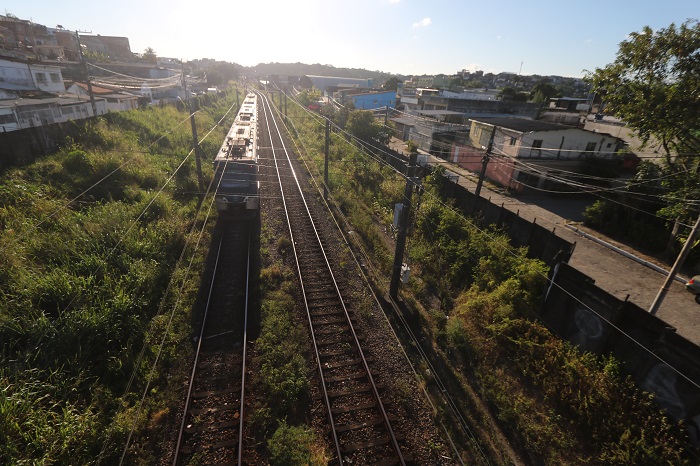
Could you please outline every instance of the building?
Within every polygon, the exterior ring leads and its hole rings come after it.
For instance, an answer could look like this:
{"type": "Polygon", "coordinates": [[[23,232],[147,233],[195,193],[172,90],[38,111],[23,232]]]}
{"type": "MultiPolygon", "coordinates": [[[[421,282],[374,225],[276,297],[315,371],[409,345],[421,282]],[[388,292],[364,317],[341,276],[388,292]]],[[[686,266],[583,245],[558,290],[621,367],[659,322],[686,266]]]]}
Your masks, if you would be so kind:
{"type": "Polygon", "coordinates": [[[453,144],[448,160],[474,172],[481,172],[482,160],[488,147],[492,145],[491,158],[487,167],[486,177],[513,191],[521,192],[528,188],[536,190],[557,190],[566,180],[573,181],[591,169],[607,165],[612,169],[622,170],[624,159],[616,154],[625,145],[622,140],[609,134],[599,133],[548,122],[515,118],[482,118],[472,119],[468,139],[461,143],[453,144]]]}
{"type": "Polygon", "coordinates": [[[49,45],[57,45],[56,39],[46,26],[41,25],[28,20],[23,20],[9,14],[7,15],[0,15],[0,25],[3,29],[3,44],[10,46],[31,51],[34,46],[49,45]]]}
{"type": "MultiPolygon", "coordinates": [[[[11,131],[63,122],[74,119],[86,118],[94,115],[89,96],[65,95],[66,91],[60,67],[26,62],[18,60],[0,59],[0,131],[11,131]]],[[[104,98],[96,98],[97,115],[107,113],[107,100],[104,98]]]]}
{"type": "MultiPolygon", "coordinates": [[[[92,106],[89,97],[74,96],[31,98],[23,98],[0,100],[0,131],[12,131],[64,122],[75,119],[87,118],[93,116],[92,106]]],[[[106,113],[106,100],[95,98],[98,115],[106,113]]]]}
{"type": "Polygon", "coordinates": [[[422,76],[414,77],[409,81],[414,84],[416,88],[440,88],[447,87],[449,83],[449,78],[443,75],[441,76],[422,76]]]}
{"type": "Polygon", "coordinates": [[[83,46],[92,51],[104,54],[111,58],[122,59],[133,59],[133,54],[130,48],[129,39],[126,37],[92,35],[84,35],[80,34],[80,39],[83,46]]]}
{"type": "Polygon", "coordinates": [[[366,92],[347,96],[347,100],[352,101],[356,109],[364,109],[368,110],[386,107],[394,108],[396,105],[396,91],[388,91],[384,92],[366,92]]]}
{"type": "Polygon", "coordinates": [[[424,110],[391,119],[397,130],[398,136],[404,140],[412,140],[420,149],[438,156],[446,157],[449,153],[453,143],[459,134],[466,135],[470,127],[463,114],[447,110],[424,110]]]}
{"type": "MultiPolygon", "coordinates": [[[[104,99],[107,111],[127,111],[139,108],[139,96],[125,92],[118,92],[108,88],[97,86],[91,86],[93,94],[96,98],[104,99]]],[[[89,95],[87,83],[78,82],[74,82],[66,90],[67,93],[85,97],[89,97],[89,95]]]]}
{"type": "Polygon", "coordinates": [[[56,38],[57,44],[63,47],[63,53],[66,60],[71,61],[80,61],[80,48],[78,44],[78,38],[76,32],[70,31],[57,27],[53,32],[56,38]]]}
{"type": "Polygon", "coordinates": [[[15,92],[37,90],[56,93],[65,91],[61,68],[56,66],[36,64],[23,61],[7,59],[0,59],[0,92],[5,91],[15,92]]]}
{"type": "Polygon", "coordinates": [[[545,121],[573,126],[583,127],[585,123],[587,116],[590,112],[591,108],[592,100],[587,98],[561,97],[556,98],[551,98],[547,107],[542,110],[539,119],[545,121]]]}
{"type": "Polygon", "coordinates": [[[313,87],[325,94],[328,88],[338,88],[342,87],[347,88],[354,88],[373,89],[373,78],[350,78],[338,77],[322,76],[306,75],[304,80],[308,79],[312,83],[313,87]]]}

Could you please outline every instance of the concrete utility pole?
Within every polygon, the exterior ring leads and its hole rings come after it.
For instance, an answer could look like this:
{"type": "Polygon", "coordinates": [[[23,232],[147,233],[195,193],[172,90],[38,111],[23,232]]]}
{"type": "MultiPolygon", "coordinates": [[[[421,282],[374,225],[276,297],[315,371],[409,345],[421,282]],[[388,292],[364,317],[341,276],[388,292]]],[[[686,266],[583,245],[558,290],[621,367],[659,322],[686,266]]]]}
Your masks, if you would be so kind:
{"type": "Polygon", "coordinates": [[[79,31],[75,30],[81,62],[82,68],[87,84],[87,86],[93,112],[93,116],[97,116],[97,112],[95,100],[87,65],[87,62],[83,54],[82,47],[79,36],[79,31]]]}
{"type": "Polygon", "coordinates": [[[194,150],[195,152],[195,161],[198,180],[199,193],[204,193],[204,187],[201,160],[201,149],[199,145],[195,119],[194,115],[195,113],[194,105],[190,105],[190,97],[187,90],[184,64],[184,60],[181,64],[182,83],[184,92],[186,97],[185,104],[187,111],[190,112],[190,119],[194,150]]]}
{"type": "Polygon", "coordinates": [[[195,109],[193,108],[190,114],[190,120],[191,124],[193,141],[195,153],[195,158],[196,168],[198,180],[199,189],[200,193],[204,193],[203,178],[201,162],[201,149],[198,142],[198,138],[194,114],[195,114],[195,109]]]}
{"type": "Polygon", "coordinates": [[[405,188],[403,205],[398,220],[398,229],[394,261],[393,266],[389,294],[393,299],[397,299],[402,265],[408,230],[408,224],[413,187],[415,183],[415,174],[417,154],[412,152],[409,156],[409,161],[407,171],[407,178],[405,188]]]}
{"type": "Polygon", "coordinates": [[[476,201],[478,201],[483,182],[486,172],[487,166],[489,162],[493,146],[495,133],[498,127],[494,126],[490,136],[490,139],[485,153],[482,159],[482,167],[475,190],[476,201]]]}
{"type": "Polygon", "coordinates": [[[328,178],[329,155],[330,135],[330,119],[326,117],[325,134],[325,145],[324,176],[324,199],[327,200],[329,179],[328,178]]]}
{"type": "Polygon", "coordinates": [[[700,226],[700,214],[688,237],[679,255],[660,290],[657,295],[649,310],[652,315],[656,314],[678,271],[683,264],[691,249],[699,228],[700,226]]]}

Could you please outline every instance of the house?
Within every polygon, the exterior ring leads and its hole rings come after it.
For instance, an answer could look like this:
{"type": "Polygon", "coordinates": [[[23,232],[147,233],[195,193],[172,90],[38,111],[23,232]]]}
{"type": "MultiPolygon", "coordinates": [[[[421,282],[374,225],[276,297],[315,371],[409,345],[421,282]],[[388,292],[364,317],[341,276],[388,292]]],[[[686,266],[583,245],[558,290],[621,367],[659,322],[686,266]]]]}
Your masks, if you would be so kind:
{"type": "Polygon", "coordinates": [[[559,181],[576,179],[594,165],[598,167],[607,164],[614,168],[619,168],[622,163],[622,158],[616,154],[625,144],[622,140],[608,134],[588,131],[554,123],[516,118],[479,118],[470,120],[471,124],[468,140],[452,146],[449,156],[450,161],[475,172],[480,172],[482,168],[482,160],[488,147],[492,145],[491,156],[486,173],[486,177],[513,191],[521,192],[528,188],[536,190],[556,190],[560,185],[559,181]],[[490,143],[492,134],[494,141],[490,143]]]}
{"type": "Polygon", "coordinates": [[[129,40],[127,37],[92,35],[86,35],[80,34],[80,38],[82,45],[89,50],[100,53],[102,53],[112,58],[121,59],[129,59],[133,58],[133,54],[130,48],[129,40]]]}
{"type": "Polygon", "coordinates": [[[61,69],[56,66],[36,64],[18,60],[4,58],[0,60],[0,90],[12,91],[16,92],[21,91],[40,90],[46,92],[56,93],[65,91],[61,69]]]}
{"type": "MultiPolygon", "coordinates": [[[[423,110],[404,118],[411,120],[408,140],[409,139],[416,143],[419,148],[425,151],[445,158],[449,153],[451,146],[458,134],[464,134],[469,131],[470,126],[466,122],[465,116],[460,113],[447,110],[423,110]]],[[[400,118],[396,119],[392,119],[401,135],[405,132],[405,121],[400,118]]]]}
{"type": "Polygon", "coordinates": [[[446,87],[449,82],[449,78],[443,75],[441,76],[419,76],[411,78],[411,82],[415,84],[415,87],[420,88],[431,88],[446,87]]]}
{"type": "MultiPolygon", "coordinates": [[[[92,90],[94,96],[105,100],[107,111],[126,111],[139,108],[139,96],[129,93],[93,85],[92,90]]],[[[87,83],[78,82],[74,82],[65,90],[69,94],[73,94],[81,96],[89,96],[87,83]]]]}
{"type": "Polygon", "coordinates": [[[592,99],[584,98],[562,97],[551,98],[547,107],[542,110],[539,119],[545,121],[573,126],[583,127],[585,123],[587,115],[589,114],[591,109],[592,99]]]}
{"type": "Polygon", "coordinates": [[[471,90],[463,92],[457,92],[441,89],[413,87],[402,84],[397,89],[397,94],[400,102],[399,107],[410,113],[420,110],[448,110],[474,117],[489,116],[493,117],[500,116],[504,117],[511,116],[534,119],[538,117],[541,108],[541,104],[529,102],[523,102],[503,101],[498,98],[498,91],[492,90],[471,90]]]}
{"type": "MultiPolygon", "coordinates": [[[[69,121],[69,120],[87,118],[94,115],[89,97],[76,96],[30,98],[21,98],[0,100],[0,131],[11,131],[69,121]]],[[[106,100],[96,98],[95,102],[98,115],[106,113],[106,100]]]]}
{"type": "Polygon", "coordinates": [[[3,40],[4,44],[14,48],[20,48],[31,52],[34,46],[53,45],[58,45],[55,37],[46,26],[27,20],[20,19],[10,14],[0,15],[0,27],[4,29],[3,40]]]}

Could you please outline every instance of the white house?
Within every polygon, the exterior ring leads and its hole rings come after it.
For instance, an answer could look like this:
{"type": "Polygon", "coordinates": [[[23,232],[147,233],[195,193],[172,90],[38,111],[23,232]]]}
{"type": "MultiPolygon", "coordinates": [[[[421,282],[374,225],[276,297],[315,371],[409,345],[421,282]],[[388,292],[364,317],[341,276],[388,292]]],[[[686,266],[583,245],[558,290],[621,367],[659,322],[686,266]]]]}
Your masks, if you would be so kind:
{"type": "MultiPolygon", "coordinates": [[[[138,96],[125,92],[118,92],[111,89],[93,85],[92,90],[96,98],[100,98],[105,100],[107,111],[125,111],[138,108],[138,96]]],[[[73,94],[81,96],[89,96],[88,87],[86,83],[74,82],[65,90],[69,94],[73,94]]]]}
{"type": "Polygon", "coordinates": [[[516,118],[482,118],[469,120],[472,122],[469,139],[475,147],[487,147],[493,128],[497,128],[493,144],[505,155],[518,158],[561,159],[580,159],[586,157],[610,157],[621,148],[622,142],[619,138],[609,135],[549,122],[516,118]]]}
{"type": "Polygon", "coordinates": [[[33,90],[41,90],[47,92],[57,93],[65,91],[61,70],[58,66],[43,65],[5,59],[0,59],[0,89],[12,91],[33,90]]]}
{"type": "MultiPolygon", "coordinates": [[[[0,131],[11,131],[69,121],[69,120],[87,118],[93,116],[92,106],[89,98],[76,95],[44,98],[21,98],[0,100],[0,131]]],[[[106,113],[106,100],[96,98],[96,106],[98,115],[106,113]]]]}
{"type": "Polygon", "coordinates": [[[622,163],[623,169],[629,161],[616,154],[625,145],[622,140],[608,134],[594,132],[554,123],[516,118],[480,118],[470,120],[469,144],[454,144],[450,150],[449,160],[476,173],[482,170],[482,160],[493,134],[492,157],[485,176],[514,191],[522,191],[527,187],[534,189],[545,189],[547,184],[557,179],[576,178],[587,164],[614,161],[622,163]]]}

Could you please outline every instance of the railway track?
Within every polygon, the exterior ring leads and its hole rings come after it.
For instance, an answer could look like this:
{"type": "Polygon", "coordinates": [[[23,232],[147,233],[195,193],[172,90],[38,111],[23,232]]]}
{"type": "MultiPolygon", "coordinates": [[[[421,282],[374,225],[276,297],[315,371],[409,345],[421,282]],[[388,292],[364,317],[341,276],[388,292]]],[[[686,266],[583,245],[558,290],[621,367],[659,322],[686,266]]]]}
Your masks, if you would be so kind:
{"type": "Polygon", "coordinates": [[[219,236],[206,303],[201,320],[200,332],[195,338],[196,352],[187,392],[184,413],[174,454],[173,466],[187,464],[242,465],[246,351],[250,272],[251,230],[253,226],[251,221],[221,221],[217,229],[219,236]]]}
{"type": "Polygon", "coordinates": [[[337,464],[390,465],[404,465],[412,459],[403,453],[400,443],[403,439],[392,430],[391,419],[381,399],[381,387],[377,385],[370,367],[371,359],[365,356],[362,333],[355,328],[351,312],[346,304],[312,213],[292,164],[291,155],[286,146],[272,108],[266,97],[261,94],[260,104],[262,108],[261,139],[269,148],[275,171],[292,244],[319,375],[321,396],[326,409],[330,435],[337,464]]]}

